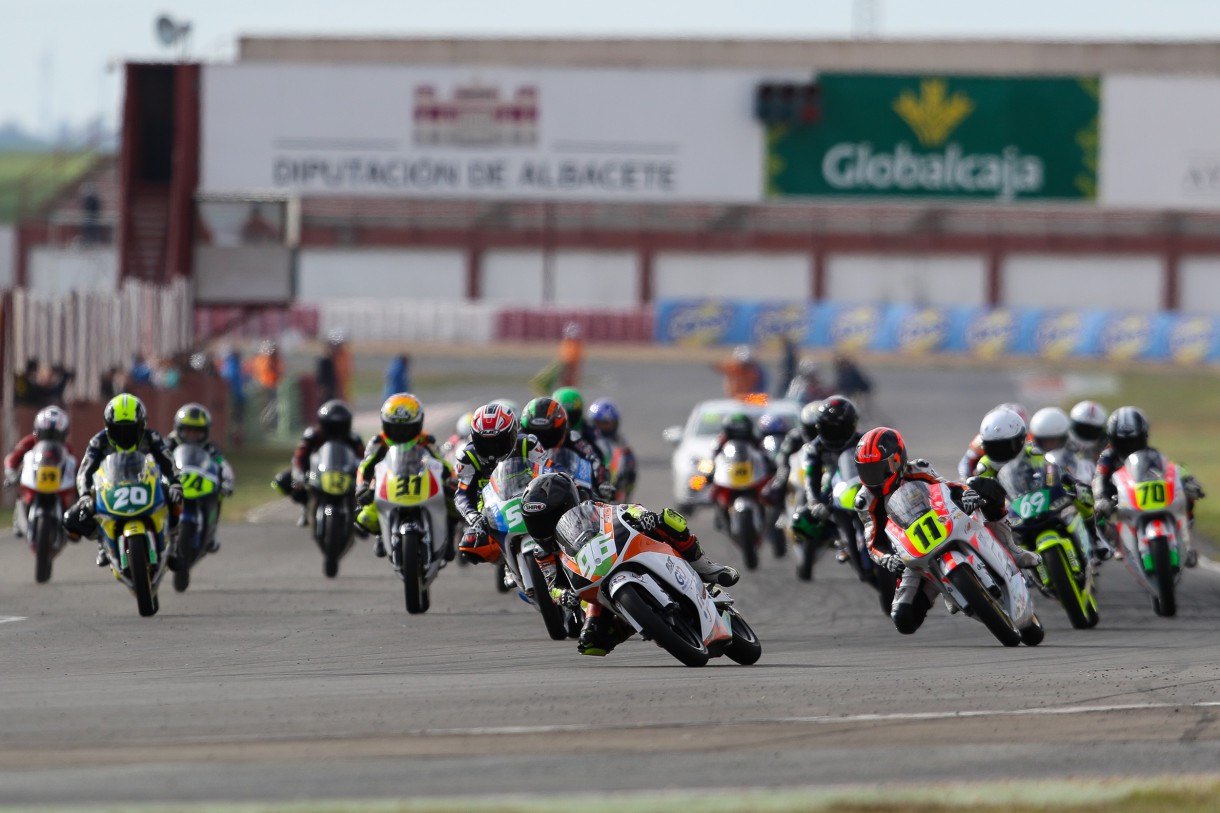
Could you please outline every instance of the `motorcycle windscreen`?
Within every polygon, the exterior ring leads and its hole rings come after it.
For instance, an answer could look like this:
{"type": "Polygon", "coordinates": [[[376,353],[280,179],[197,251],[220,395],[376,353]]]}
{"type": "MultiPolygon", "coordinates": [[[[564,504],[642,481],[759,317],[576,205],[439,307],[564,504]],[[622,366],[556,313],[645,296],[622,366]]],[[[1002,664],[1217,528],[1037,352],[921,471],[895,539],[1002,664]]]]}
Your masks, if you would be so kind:
{"type": "Polygon", "coordinates": [[[441,484],[434,475],[431,466],[435,459],[421,444],[403,444],[391,448],[383,462],[385,475],[378,497],[401,505],[412,506],[428,501],[439,493],[441,484]]]}
{"type": "Polygon", "coordinates": [[[491,475],[490,483],[493,493],[502,501],[506,502],[515,498],[519,498],[533,479],[533,465],[522,457],[512,457],[500,462],[491,475]]]}
{"type": "Polygon", "coordinates": [[[583,458],[571,449],[565,448],[550,451],[540,466],[540,470],[563,472],[570,474],[577,485],[587,489],[592,489],[592,467],[589,461],[583,458]]]}
{"type": "Polygon", "coordinates": [[[933,509],[926,483],[906,482],[898,490],[888,497],[886,507],[889,517],[902,528],[911,527],[933,509]]]}
{"type": "Polygon", "coordinates": [[[324,493],[335,495],[347,494],[355,486],[355,473],[358,462],[353,452],[347,445],[334,441],[326,441],[315,455],[311,479],[316,479],[317,485],[324,493]]]}
{"type": "Polygon", "coordinates": [[[570,510],[561,517],[556,527],[556,542],[564,553],[574,559],[578,556],[582,548],[595,538],[603,534],[602,510],[597,504],[585,502],[570,510]]]}
{"type": "Polygon", "coordinates": [[[1164,480],[1166,471],[1166,462],[1159,453],[1148,449],[1144,449],[1129,455],[1125,460],[1123,465],[1127,470],[1135,483],[1164,480]]]}
{"type": "Polygon", "coordinates": [[[1000,470],[997,476],[998,481],[1010,497],[1016,497],[1020,495],[1040,490],[1046,487],[1046,474],[1042,467],[1035,467],[1026,456],[1020,456],[1005,464],[1000,470]]]}
{"type": "Polygon", "coordinates": [[[59,467],[64,461],[66,452],[62,445],[52,441],[43,440],[37,442],[30,453],[35,467],[50,466],[59,467]]]}
{"type": "Polygon", "coordinates": [[[112,485],[144,481],[148,459],[146,455],[137,451],[121,451],[112,453],[103,462],[99,471],[108,482],[112,485]]]}
{"type": "Polygon", "coordinates": [[[183,444],[175,448],[173,456],[176,467],[180,470],[190,468],[204,470],[210,470],[215,466],[215,462],[205,449],[195,444],[183,444]]]}

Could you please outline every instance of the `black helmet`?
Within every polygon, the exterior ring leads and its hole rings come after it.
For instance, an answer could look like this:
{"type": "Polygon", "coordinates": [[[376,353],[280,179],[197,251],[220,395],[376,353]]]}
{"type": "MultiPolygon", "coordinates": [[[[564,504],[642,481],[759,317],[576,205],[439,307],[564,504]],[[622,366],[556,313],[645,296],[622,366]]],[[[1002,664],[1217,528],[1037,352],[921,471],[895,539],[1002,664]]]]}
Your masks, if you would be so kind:
{"type": "Polygon", "coordinates": [[[557,449],[563,445],[568,435],[568,417],[562,405],[550,398],[542,397],[534,399],[527,403],[522,413],[521,422],[522,430],[536,436],[541,446],[546,449],[557,449]]]}
{"type": "Polygon", "coordinates": [[[857,470],[863,484],[875,493],[887,495],[897,486],[906,467],[908,459],[904,441],[896,430],[886,427],[877,427],[866,433],[857,444],[856,451],[857,470]]]}
{"type": "Polygon", "coordinates": [[[1106,431],[1110,444],[1121,459],[1146,448],[1148,444],[1149,424],[1142,411],[1132,406],[1123,406],[1114,411],[1107,420],[1106,431]]]}
{"type": "Polygon", "coordinates": [[[578,505],[580,500],[575,483],[567,473],[559,472],[546,472],[534,479],[522,494],[521,505],[524,524],[530,536],[537,540],[547,540],[554,537],[556,527],[560,519],[565,513],[578,505]]]}
{"type": "Polygon", "coordinates": [[[133,451],[137,449],[145,431],[147,415],[145,407],[140,399],[128,393],[124,393],[113,397],[104,410],[104,418],[105,430],[108,440],[115,449],[121,451],[133,451]]]}
{"type": "Polygon", "coordinates": [[[345,439],[350,435],[352,422],[352,413],[346,404],[337,399],[328,401],[319,408],[317,414],[317,420],[325,439],[345,439]]]}
{"type": "Polygon", "coordinates": [[[824,400],[818,408],[816,421],[817,433],[830,451],[840,452],[848,447],[857,429],[858,421],[858,411],[852,400],[840,395],[832,395],[824,400]]]}
{"type": "Polygon", "coordinates": [[[726,440],[745,440],[752,441],[756,440],[754,425],[750,418],[741,412],[725,416],[722,423],[722,431],[726,440]]]}
{"type": "Polygon", "coordinates": [[[799,420],[803,437],[806,442],[810,442],[818,436],[818,418],[820,402],[814,401],[805,405],[800,412],[799,420]]]}

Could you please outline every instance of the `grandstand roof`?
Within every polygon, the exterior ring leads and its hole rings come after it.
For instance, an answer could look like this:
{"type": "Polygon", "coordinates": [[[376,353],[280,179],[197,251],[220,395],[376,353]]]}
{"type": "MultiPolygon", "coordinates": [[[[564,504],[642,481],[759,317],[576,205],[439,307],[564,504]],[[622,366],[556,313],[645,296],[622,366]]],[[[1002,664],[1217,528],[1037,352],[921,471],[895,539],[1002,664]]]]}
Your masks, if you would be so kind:
{"type": "Polygon", "coordinates": [[[239,39],[239,61],[416,63],[537,66],[542,65],[647,68],[738,68],[864,72],[944,72],[997,74],[1068,74],[1113,72],[1150,73],[1220,73],[1220,41],[1137,42],[1000,40],[860,39],[807,40],[656,38],[389,38],[244,36],[239,39]]]}

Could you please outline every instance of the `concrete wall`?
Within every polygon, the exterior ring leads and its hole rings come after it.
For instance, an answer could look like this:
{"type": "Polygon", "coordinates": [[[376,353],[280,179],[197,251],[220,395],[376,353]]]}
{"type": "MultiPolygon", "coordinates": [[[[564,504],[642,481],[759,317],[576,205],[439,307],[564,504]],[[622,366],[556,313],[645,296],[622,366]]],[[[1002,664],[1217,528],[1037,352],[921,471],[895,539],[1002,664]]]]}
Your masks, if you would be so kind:
{"type": "Polygon", "coordinates": [[[1019,255],[1008,257],[1002,266],[1002,303],[1011,306],[1064,306],[1142,310],[1159,310],[1162,302],[1162,262],[1156,256],[1072,255],[1019,255]]]}
{"type": "Polygon", "coordinates": [[[828,256],[827,262],[826,299],[845,302],[896,302],[922,304],[943,303],[949,298],[954,302],[965,305],[985,305],[986,289],[986,259],[980,256],[947,255],[906,255],[844,254],[828,256]]]}
{"type": "Polygon", "coordinates": [[[1189,256],[1181,258],[1179,266],[1181,310],[1185,312],[1220,315],[1220,257],[1210,256],[1189,256]]]}
{"type": "Polygon", "coordinates": [[[84,248],[70,248],[50,246],[40,246],[31,249],[28,256],[27,275],[27,288],[31,293],[46,294],[61,294],[77,291],[113,292],[116,288],[118,279],[118,255],[115,246],[104,246],[84,248]]]}
{"type": "Polygon", "coordinates": [[[455,250],[389,249],[317,249],[302,249],[298,257],[297,284],[297,300],[308,303],[322,303],[338,298],[380,297],[430,300],[463,299],[466,291],[465,273],[466,261],[463,252],[455,250]]]}
{"type": "Polygon", "coordinates": [[[755,299],[804,299],[810,296],[810,258],[808,254],[666,252],[658,252],[654,259],[654,299],[703,297],[755,299]]]}
{"type": "Polygon", "coordinates": [[[292,259],[290,250],[282,245],[221,246],[216,245],[200,245],[195,248],[195,299],[199,304],[252,304],[256,303],[279,304],[291,301],[293,292],[292,275],[292,259]]]}

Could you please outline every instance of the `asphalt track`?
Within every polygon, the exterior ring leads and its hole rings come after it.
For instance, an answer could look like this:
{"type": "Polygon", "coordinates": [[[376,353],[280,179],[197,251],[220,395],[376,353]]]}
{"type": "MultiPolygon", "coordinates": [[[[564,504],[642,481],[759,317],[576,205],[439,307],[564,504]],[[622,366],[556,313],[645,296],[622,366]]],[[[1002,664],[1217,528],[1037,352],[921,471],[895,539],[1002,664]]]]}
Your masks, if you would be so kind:
{"type": "MultiPolygon", "coordinates": [[[[5,530],[0,543],[0,804],[391,798],[718,788],[753,788],[1216,772],[1220,755],[1220,575],[1202,568],[1185,573],[1178,618],[1158,619],[1121,565],[1107,564],[1102,581],[1101,625],[1092,631],[1071,631],[1058,608],[1040,601],[1047,640],[1038,648],[1003,649],[979,623],[935,609],[916,636],[899,636],[870,594],[833,561],[821,561],[813,584],[797,583],[790,560],[767,558],[732,591],[765,645],[762,660],[751,668],[720,660],[689,670],[653,645],[631,640],[605,659],[580,658],[571,642],[548,641],[536,612],[515,598],[494,593],[490,567],[447,568],[434,587],[432,610],[419,618],[405,615],[399,582],[365,542],[350,554],[336,580],[322,578],[319,555],[285,509],[273,509],[257,523],[228,525],[221,554],[202,563],[187,594],[163,590],[160,615],[141,620],[127,591],[92,564],[92,543],[70,548],[57,560],[51,584],[33,584],[33,556],[5,530]]],[[[985,408],[1015,395],[1010,373],[895,368],[878,372],[876,413],[904,430],[912,447],[946,468],[985,408]]],[[[662,427],[681,422],[693,402],[717,394],[718,380],[703,364],[606,362],[590,364],[589,396],[613,392],[626,411],[626,428],[644,462],[641,502],[669,504],[668,447],[659,439],[662,427]]],[[[448,409],[489,396],[527,397],[507,376],[529,376],[538,363],[450,358],[418,360],[421,369],[461,370],[484,379],[421,394],[448,409]]],[[[737,558],[702,513],[693,522],[713,556],[735,563],[737,558]]]]}

